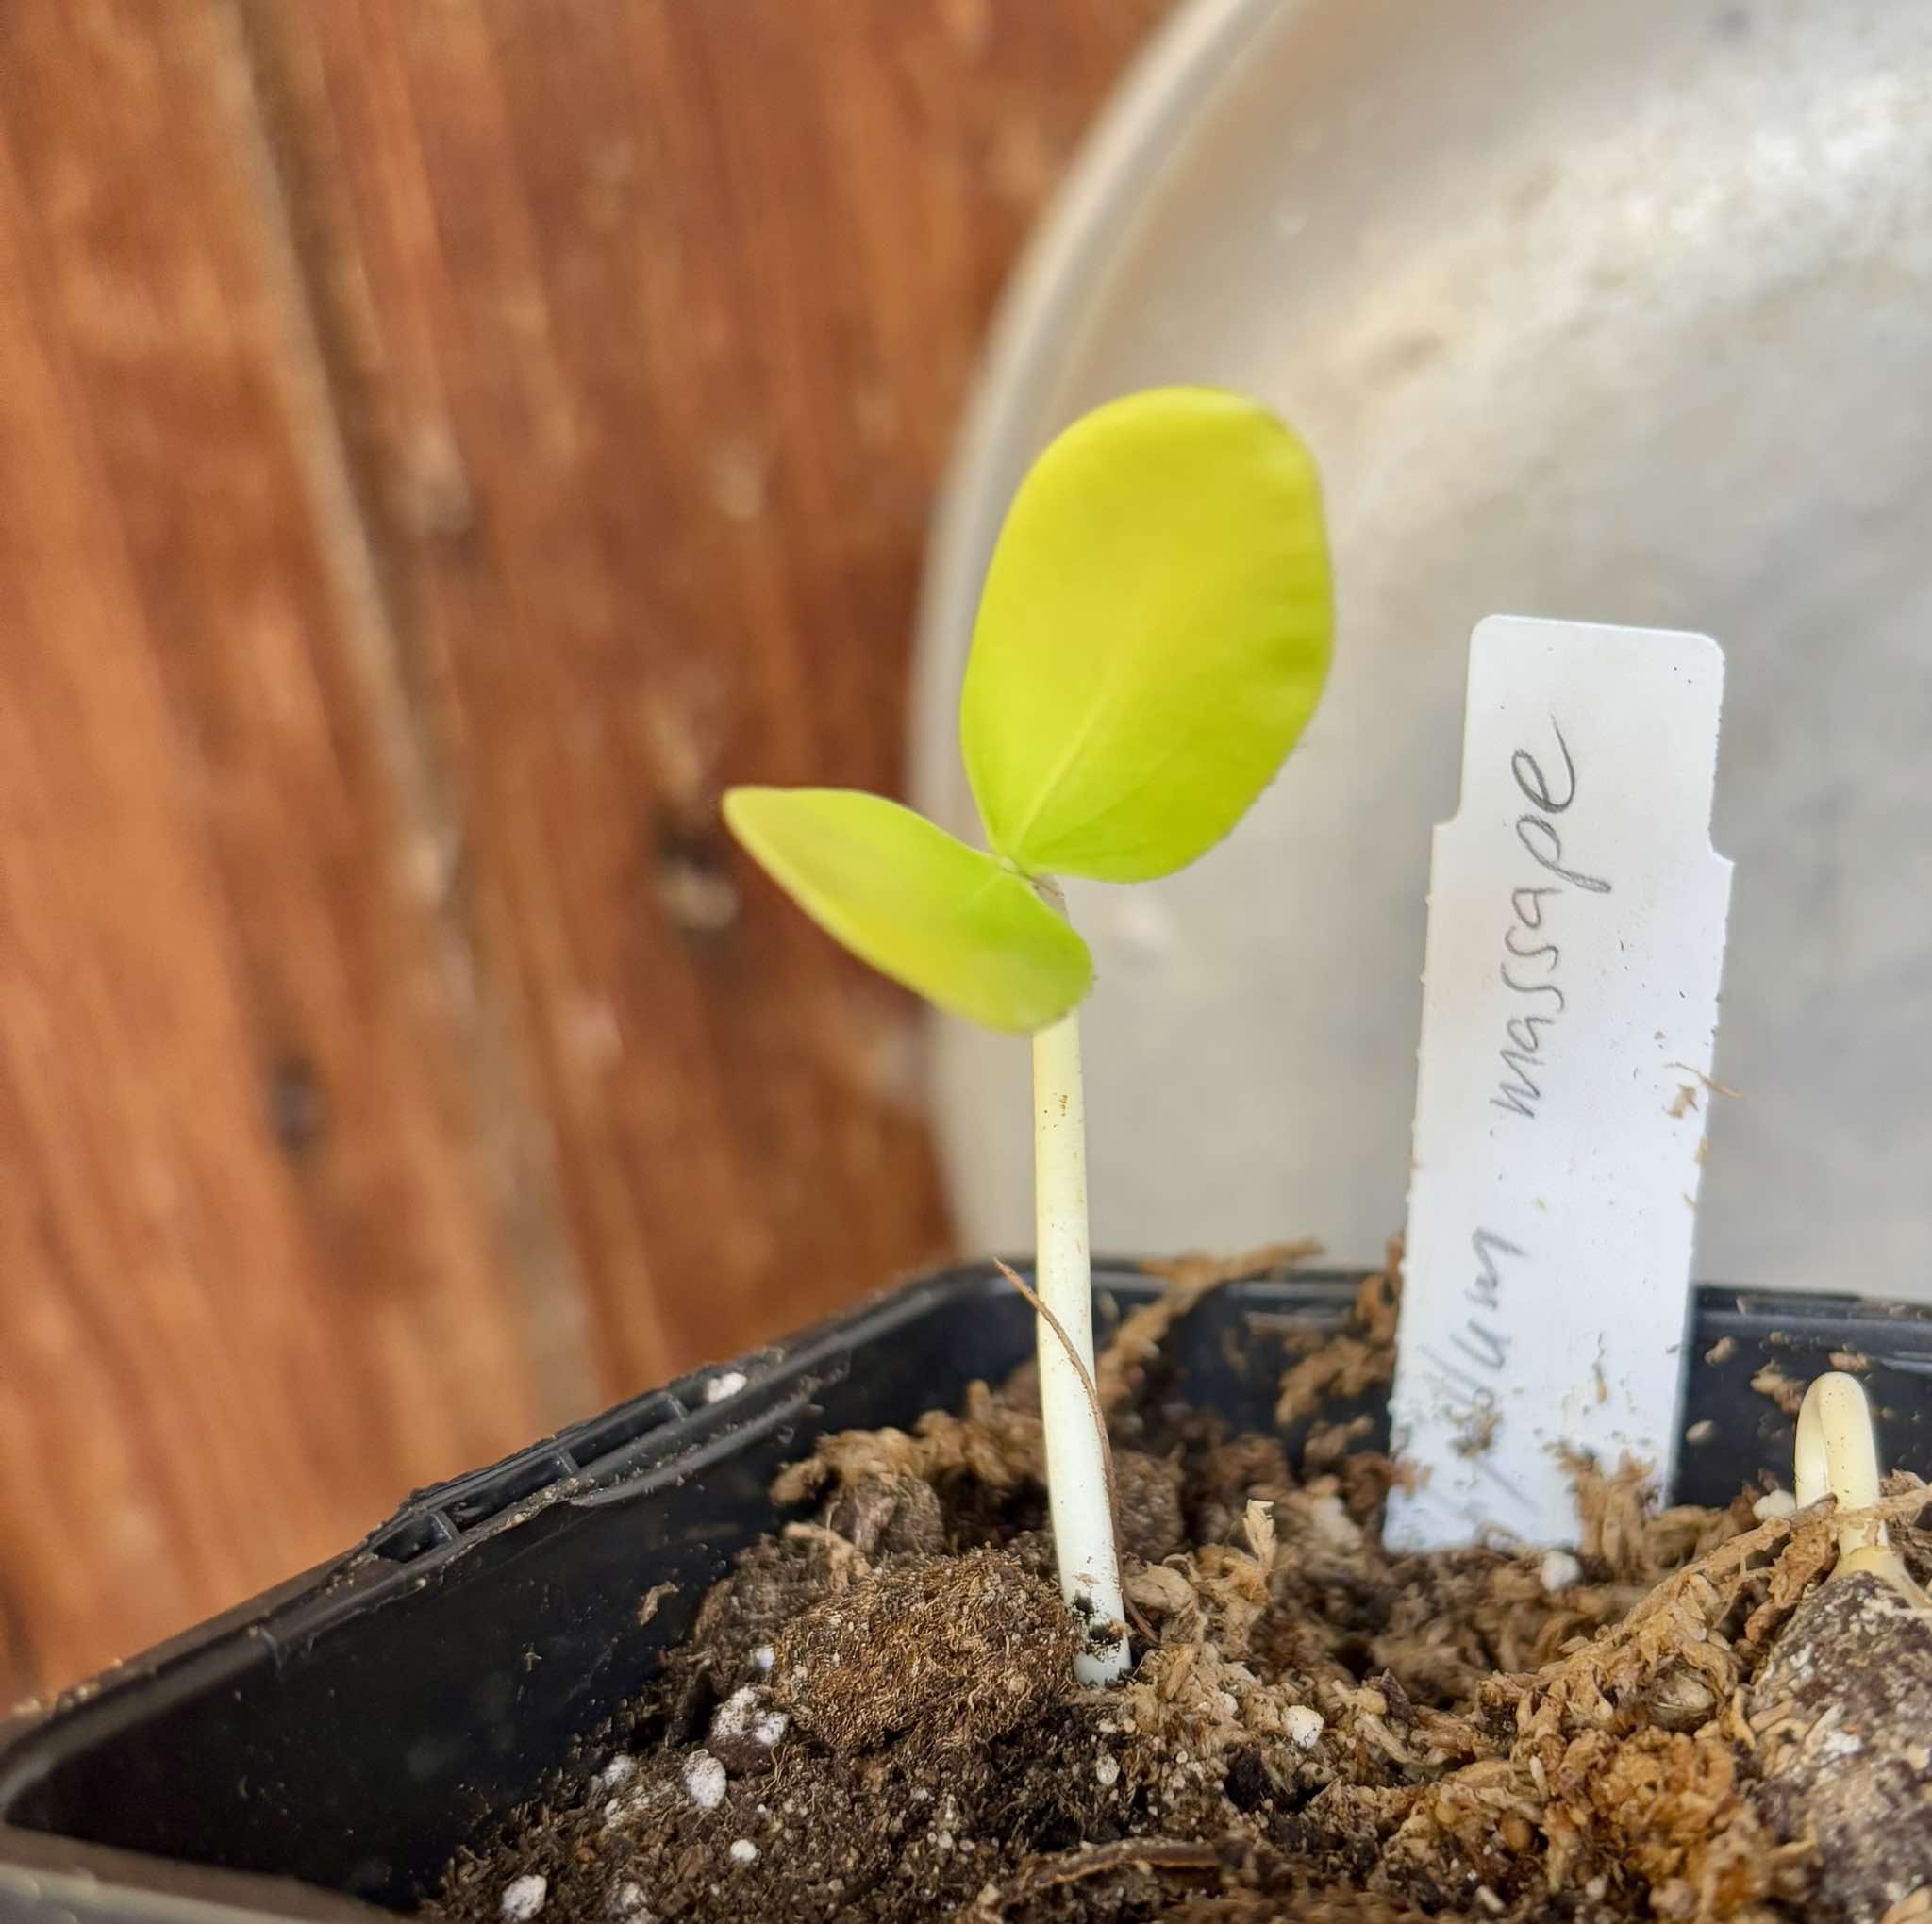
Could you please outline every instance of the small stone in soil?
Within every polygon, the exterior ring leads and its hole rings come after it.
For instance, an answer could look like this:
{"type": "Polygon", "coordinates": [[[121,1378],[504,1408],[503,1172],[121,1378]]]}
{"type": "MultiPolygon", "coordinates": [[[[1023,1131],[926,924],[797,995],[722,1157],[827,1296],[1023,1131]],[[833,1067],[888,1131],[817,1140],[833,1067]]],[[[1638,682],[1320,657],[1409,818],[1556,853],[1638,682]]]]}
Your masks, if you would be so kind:
{"type": "Polygon", "coordinates": [[[1702,1727],[1718,1710],[1718,1697],[1709,1683],[1681,1660],[1663,1666],[1643,1694],[1642,1702],[1653,1723],[1671,1732],[1692,1732],[1702,1727]]]}
{"type": "Polygon", "coordinates": [[[715,1809],[724,1800],[727,1784],[727,1774],[724,1765],[706,1750],[697,1750],[686,1761],[683,1772],[685,1785],[692,1800],[702,1809],[715,1809]]]}
{"type": "Polygon", "coordinates": [[[1559,1550],[1550,1550],[1543,1554],[1539,1567],[1539,1582],[1545,1594],[1556,1595],[1579,1584],[1583,1575],[1582,1565],[1573,1553],[1559,1550]]]}
{"type": "Polygon", "coordinates": [[[1324,1718],[1309,1706],[1293,1705],[1283,1714],[1283,1722],[1288,1736],[1297,1749],[1304,1750],[1311,1750],[1324,1730],[1324,1718]]]}
{"type": "Polygon", "coordinates": [[[501,1916],[511,1924],[526,1924],[541,1911],[547,1895],[548,1885],[546,1878],[536,1874],[526,1874],[511,1881],[503,1890],[500,1902],[501,1916]]]}

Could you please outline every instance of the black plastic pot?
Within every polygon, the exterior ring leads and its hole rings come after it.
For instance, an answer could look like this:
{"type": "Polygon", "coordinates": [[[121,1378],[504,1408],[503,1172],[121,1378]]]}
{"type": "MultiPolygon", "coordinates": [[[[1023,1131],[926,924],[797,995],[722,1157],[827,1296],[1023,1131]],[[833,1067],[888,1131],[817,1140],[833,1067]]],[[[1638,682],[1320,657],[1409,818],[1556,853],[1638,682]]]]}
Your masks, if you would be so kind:
{"type": "MultiPolygon", "coordinates": [[[[428,1892],[454,1848],[485,1829],[645,1684],[659,1651],[684,1635],[706,1588],[738,1551],[781,1520],[767,1493],[774,1471],[829,1429],[909,1423],[926,1408],[957,1406],[970,1380],[1003,1376],[1030,1350],[1029,1312],[992,1269],[975,1266],[924,1279],[784,1344],[638,1398],[493,1467],[420,1494],[350,1554],[68,1694],[45,1712],[0,1725],[0,1916],[71,1923],[232,1924],[239,1918],[370,1918],[369,1904],[406,1910],[428,1892]],[[643,1629],[637,1621],[647,1590],[675,1584],[643,1629]]],[[[1802,1382],[1848,1351],[1861,1355],[1893,1462],[1932,1473],[1932,1311],[1838,1298],[1757,1297],[1707,1289],[1699,1299],[1677,1499],[1723,1502],[1760,1470],[1789,1483],[1792,1424],[1750,1381],[1767,1364],[1802,1382]]],[[[1169,1338],[1173,1395],[1251,1428],[1268,1425],[1290,1330],[1338,1323],[1353,1297],[1354,1278],[1307,1275],[1235,1283],[1204,1300],[1169,1338]]],[[[1101,1327],[1161,1287],[1124,1265],[1099,1272],[1101,1327]]]]}

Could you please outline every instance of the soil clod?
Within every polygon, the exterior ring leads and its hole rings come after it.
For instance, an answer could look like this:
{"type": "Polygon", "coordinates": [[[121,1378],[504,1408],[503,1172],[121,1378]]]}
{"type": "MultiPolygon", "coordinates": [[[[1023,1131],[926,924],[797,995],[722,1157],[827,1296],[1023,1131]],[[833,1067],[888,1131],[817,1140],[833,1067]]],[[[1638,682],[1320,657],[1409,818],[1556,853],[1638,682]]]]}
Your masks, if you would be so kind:
{"type": "Polygon", "coordinates": [[[887,1567],[801,1613],[778,1636],[772,1677],[774,1693],[806,1733],[838,1752],[864,1751],[903,1732],[941,1747],[980,1745],[1001,1736],[1063,1693],[1081,1633],[1052,1588],[1002,1551],[982,1549],[958,1557],[917,1558],[887,1567]]]}

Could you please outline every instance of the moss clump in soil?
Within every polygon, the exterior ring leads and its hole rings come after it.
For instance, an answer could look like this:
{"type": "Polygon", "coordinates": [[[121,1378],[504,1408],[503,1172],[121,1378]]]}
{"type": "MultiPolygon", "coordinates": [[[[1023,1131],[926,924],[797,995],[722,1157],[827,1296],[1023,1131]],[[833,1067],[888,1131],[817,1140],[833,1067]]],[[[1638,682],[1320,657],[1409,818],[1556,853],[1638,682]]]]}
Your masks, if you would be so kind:
{"type": "MultiPolygon", "coordinates": [[[[1113,1426],[1138,1665],[1124,1689],[1087,1692],[1074,1684],[1069,1655],[1081,1630],[1058,1604],[1042,1521],[1041,1428],[1023,1376],[915,1429],[834,1435],[781,1479],[778,1494],[817,1513],[752,1550],[707,1599],[693,1633],[635,1710],[629,1751],[551,1786],[491,1848],[453,1865],[436,1913],[457,1924],[492,1924],[542,1883],[541,1924],[660,1924],[714,1919],[1209,1920],[1782,1919],[1806,1916],[1821,1892],[1819,1850],[1761,1766],[1773,1706],[1751,1696],[1787,1621],[1834,1562],[1833,1520],[1820,1512],[1755,1521],[1752,1491],[1724,1510],[1646,1508],[1638,1475],[1577,1468],[1586,1528],[1574,1559],[1471,1550],[1395,1557],[1379,1544],[1379,1513],[1396,1467],[1359,1444],[1357,1426],[1315,1425],[1293,1462],[1277,1435],[1226,1436],[1207,1418],[1160,1410],[1141,1393],[1173,1318],[1214,1281],[1192,1269],[1167,1303],[1129,1318],[1100,1376],[1113,1426]]],[[[1392,1267],[1364,1287],[1352,1328],[1295,1362],[1283,1389],[1283,1420],[1387,1378],[1397,1281],[1392,1267]]],[[[1927,1493],[1912,1484],[1885,1505],[1911,1546],[1927,1493]]]]}

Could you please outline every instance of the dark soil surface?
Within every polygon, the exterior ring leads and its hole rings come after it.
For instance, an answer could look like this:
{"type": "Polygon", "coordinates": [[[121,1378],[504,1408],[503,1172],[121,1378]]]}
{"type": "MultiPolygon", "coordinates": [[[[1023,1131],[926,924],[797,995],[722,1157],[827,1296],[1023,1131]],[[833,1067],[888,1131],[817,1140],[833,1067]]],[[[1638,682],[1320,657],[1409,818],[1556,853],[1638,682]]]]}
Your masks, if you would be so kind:
{"type": "MultiPolygon", "coordinates": [[[[1666,1919],[1932,1916],[1932,1848],[1888,1854],[1884,1901],[1829,1887],[1803,1801],[1763,1778],[1762,1757],[1832,1736],[1843,1704],[1762,1700],[1781,1631],[1834,1563],[1831,1519],[1751,1490],[1725,1510],[1647,1508],[1638,1474],[1577,1470],[1586,1526],[1577,1555],[1386,1554],[1377,1529],[1394,1467],[1348,1430],[1317,1426],[1293,1462],[1275,1435],[1230,1435],[1142,1392],[1167,1326],[1214,1279],[1199,1270],[1126,1323],[1098,1375],[1111,1418],[1137,1667],[1124,1688],[1090,1692],[1074,1684],[1070,1658],[1081,1631],[1058,1603],[1044,1525],[1040,1426],[1024,1378],[904,1432],[846,1433],[784,1474],[778,1495],[817,1510],[752,1551],[721,1584],[616,1742],[544,1791],[491,1847],[452,1865],[436,1916],[457,1924],[698,1924],[698,1920],[1145,1920],[1666,1919]]],[[[1365,1285],[1353,1329],[1300,1360],[1282,1385],[1282,1421],[1389,1375],[1393,1276],[1365,1285]]],[[[1914,1560],[1927,1492],[1901,1484],[1885,1506],[1914,1560]]],[[[1807,1633],[1806,1666],[1829,1665],[1829,1624],[1807,1633]]],[[[1896,1634],[1932,1642],[1932,1628],[1908,1614],[1896,1634]]],[[[1923,1784],[1923,1748],[1901,1767],[1923,1784]]]]}

